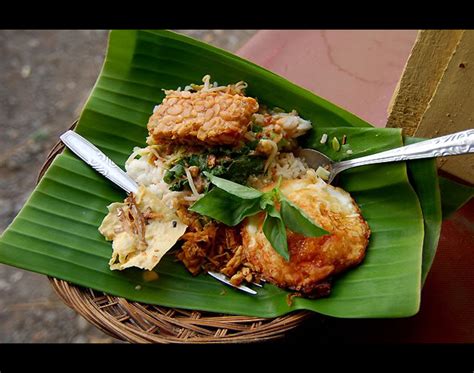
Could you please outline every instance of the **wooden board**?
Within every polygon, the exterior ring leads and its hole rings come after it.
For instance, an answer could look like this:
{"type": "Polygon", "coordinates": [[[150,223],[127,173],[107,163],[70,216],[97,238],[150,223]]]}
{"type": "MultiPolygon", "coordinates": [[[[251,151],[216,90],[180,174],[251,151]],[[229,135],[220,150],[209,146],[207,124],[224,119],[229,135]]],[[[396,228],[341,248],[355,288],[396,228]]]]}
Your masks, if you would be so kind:
{"type": "MultiPolygon", "coordinates": [[[[474,31],[470,30],[426,30],[420,31],[396,91],[392,99],[392,104],[389,109],[389,117],[386,127],[402,127],[406,135],[430,138],[440,136],[474,127],[474,31]]],[[[470,183],[474,183],[474,154],[463,156],[440,158],[438,164],[441,169],[470,183]]]]}

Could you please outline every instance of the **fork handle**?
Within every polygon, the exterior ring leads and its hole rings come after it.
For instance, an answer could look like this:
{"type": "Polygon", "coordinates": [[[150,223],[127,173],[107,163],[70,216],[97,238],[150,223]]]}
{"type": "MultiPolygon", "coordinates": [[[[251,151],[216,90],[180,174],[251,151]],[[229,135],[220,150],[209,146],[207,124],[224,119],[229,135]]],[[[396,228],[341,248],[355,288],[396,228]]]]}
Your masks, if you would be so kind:
{"type": "Polygon", "coordinates": [[[129,193],[131,192],[136,193],[138,189],[138,185],[120,168],[109,158],[101,151],[91,143],[80,135],[73,131],[69,130],[59,137],[65,145],[85,162],[105,177],[124,190],[129,193]]]}
{"type": "Polygon", "coordinates": [[[340,172],[347,169],[360,166],[381,163],[401,161],[426,158],[431,158],[445,156],[458,155],[470,153],[474,153],[474,129],[470,129],[452,134],[397,148],[367,156],[339,162],[334,164],[333,169],[334,176],[340,172]]]}

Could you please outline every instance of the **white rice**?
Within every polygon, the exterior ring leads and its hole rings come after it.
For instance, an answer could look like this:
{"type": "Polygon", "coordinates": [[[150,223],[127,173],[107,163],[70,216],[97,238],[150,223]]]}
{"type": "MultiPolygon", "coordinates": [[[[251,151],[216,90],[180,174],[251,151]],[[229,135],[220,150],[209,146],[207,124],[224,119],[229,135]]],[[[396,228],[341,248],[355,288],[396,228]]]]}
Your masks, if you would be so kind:
{"type": "Polygon", "coordinates": [[[304,159],[297,157],[292,153],[287,152],[277,154],[277,155],[269,168],[268,172],[264,175],[251,176],[248,181],[249,186],[259,189],[264,187],[272,183],[277,182],[280,176],[284,179],[301,179],[305,178],[310,174],[314,174],[314,170],[308,167],[304,159]]]}
{"type": "Polygon", "coordinates": [[[306,173],[309,168],[304,159],[297,157],[292,153],[279,153],[276,157],[271,167],[269,173],[276,176],[276,178],[280,177],[287,179],[291,179],[302,178],[306,173]]]}
{"type": "MultiPolygon", "coordinates": [[[[163,179],[167,169],[160,160],[155,160],[153,165],[149,161],[150,154],[137,147],[134,151],[136,155],[141,154],[140,158],[131,158],[126,162],[125,167],[127,174],[138,183],[147,187],[167,204],[168,207],[173,208],[177,206],[178,200],[182,199],[189,202],[194,202],[203,195],[186,190],[182,191],[170,191],[169,186],[163,179]]],[[[259,187],[277,181],[280,176],[285,179],[293,179],[304,178],[310,169],[304,159],[297,157],[291,152],[287,152],[277,154],[270,166],[268,171],[265,176],[261,175],[252,176],[249,180],[250,186],[259,187]]]]}
{"type": "MultiPolygon", "coordinates": [[[[169,186],[163,179],[167,169],[160,160],[155,160],[154,164],[150,164],[149,159],[149,153],[142,153],[141,158],[131,158],[126,162],[125,167],[127,174],[139,184],[142,184],[147,187],[167,204],[168,207],[173,208],[175,207],[178,199],[183,198],[187,201],[189,197],[193,197],[195,201],[197,196],[192,196],[192,193],[187,191],[170,191],[169,186]]],[[[133,149],[138,154],[140,153],[140,149],[133,149]]]]}

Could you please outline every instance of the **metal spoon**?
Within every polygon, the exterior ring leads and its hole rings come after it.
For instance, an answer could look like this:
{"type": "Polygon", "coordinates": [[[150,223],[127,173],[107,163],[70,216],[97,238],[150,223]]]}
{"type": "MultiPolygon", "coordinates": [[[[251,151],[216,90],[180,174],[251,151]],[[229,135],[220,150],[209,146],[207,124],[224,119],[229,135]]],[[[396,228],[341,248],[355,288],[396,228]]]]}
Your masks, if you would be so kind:
{"type": "Polygon", "coordinates": [[[366,165],[426,158],[431,158],[445,156],[458,155],[470,153],[474,153],[474,129],[470,129],[452,134],[401,147],[363,157],[337,162],[332,161],[330,158],[318,151],[311,149],[301,149],[298,155],[306,160],[308,166],[316,170],[320,167],[325,168],[329,173],[327,182],[330,184],[339,173],[350,168],[366,165]]]}

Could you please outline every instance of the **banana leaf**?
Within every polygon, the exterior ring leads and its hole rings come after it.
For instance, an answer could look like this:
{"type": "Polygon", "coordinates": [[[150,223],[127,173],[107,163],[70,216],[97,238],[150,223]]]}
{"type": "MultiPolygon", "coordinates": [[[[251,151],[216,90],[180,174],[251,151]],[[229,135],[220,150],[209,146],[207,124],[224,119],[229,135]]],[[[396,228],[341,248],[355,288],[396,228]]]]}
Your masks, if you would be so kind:
{"type": "MultiPolygon", "coordinates": [[[[354,196],[371,228],[372,235],[365,260],[361,265],[336,279],[331,297],[313,300],[296,297],[288,303],[288,292],[267,283],[254,297],[229,288],[206,275],[192,276],[169,254],[156,268],[160,279],[146,283],[141,270],[110,271],[108,265],[112,247],[96,230],[107,211],[106,206],[125,197],[123,193],[67,150],[56,158],[21,211],[0,239],[0,262],[63,279],[71,282],[132,300],[172,307],[264,317],[275,317],[301,308],[339,317],[408,317],[418,312],[420,300],[424,230],[423,214],[417,195],[409,181],[405,163],[361,167],[346,171],[339,179],[340,185],[354,196]]],[[[229,53],[180,35],[165,31],[111,31],[106,59],[98,80],[82,112],[76,131],[91,141],[121,167],[135,146],[145,146],[146,124],[154,106],[164,97],[162,89],[170,89],[196,82],[208,73],[222,85],[242,80],[250,84],[247,93],[270,106],[278,106],[286,110],[296,109],[302,117],[311,120],[315,129],[305,140],[306,145],[319,148],[321,131],[340,138],[346,133],[353,157],[401,146],[404,142],[398,129],[376,129],[356,116],[268,71],[229,53]]],[[[331,153],[331,149],[320,149],[337,159],[348,155],[345,146],[338,155],[331,153]]],[[[425,183],[434,183],[429,174],[425,183]]]]}
{"type": "MultiPolygon", "coordinates": [[[[407,168],[410,182],[414,187],[419,198],[424,218],[424,229],[425,233],[423,246],[422,267],[422,284],[424,284],[429,271],[432,265],[436,252],[441,230],[442,216],[440,186],[438,178],[436,162],[432,159],[420,159],[407,162],[407,168]]],[[[404,137],[405,144],[408,145],[424,140],[419,138],[404,137]]]]}
{"type": "Polygon", "coordinates": [[[441,193],[442,209],[442,215],[444,220],[452,216],[451,215],[474,197],[474,187],[462,184],[458,182],[449,179],[445,177],[439,177],[439,185],[441,193]]]}

